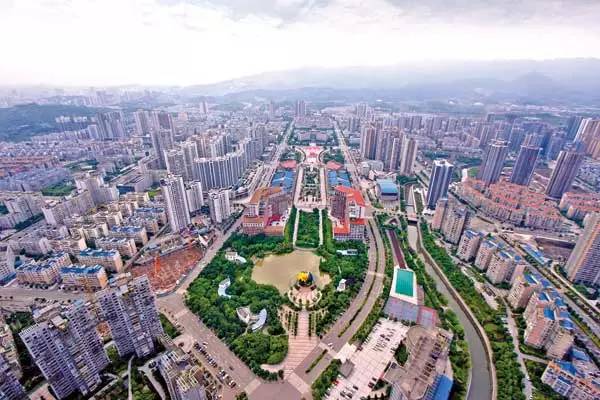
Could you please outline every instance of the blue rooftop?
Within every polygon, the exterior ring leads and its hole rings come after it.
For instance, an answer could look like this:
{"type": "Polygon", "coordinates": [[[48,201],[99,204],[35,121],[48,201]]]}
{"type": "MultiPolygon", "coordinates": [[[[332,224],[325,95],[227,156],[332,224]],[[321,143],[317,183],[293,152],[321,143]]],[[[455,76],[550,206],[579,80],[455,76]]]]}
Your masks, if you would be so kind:
{"type": "Polygon", "coordinates": [[[379,185],[380,189],[383,194],[396,195],[398,194],[398,188],[396,184],[391,180],[387,179],[381,179],[377,180],[377,185],[379,185]]]}
{"type": "Polygon", "coordinates": [[[555,320],[555,316],[553,310],[549,307],[545,307],[544,310],[544,316],[549,319],[553,321],[555,320]]]}
{"type": "Polygon", "coordinates": [[[527,274],[524,274],[525,279],[527,283],[534,285],[538,283],[538,281],[533,275],[529,274],[525,273],[527,274]]]}
{"type": "Polygon", "coordinates": [[[583,351],[575,347],[572,347],[571,350],[572,357],[578,360],[586,361],[590,361],[590,359],[588,355],[583,351]]]}
{"type": "Polygon", "coordinates": [[[438,383],[436,387],[433,399],[436,400],[449,400],[450,394],[453,384],[453,380],[445,375],[441,375],[439,378],[438,383]]]}
{"type": "Polygon", "coordinates": [[[576,376],[578,372],[576,368],[571,362],[561,361],[557,361],[557,363],[562,370],[569,373],[570,374],[576,376]]]}
{"type": "Polygon", "coordinates": [[[111,229],[112,232],[127,233],[137,233],[141,231],[143,227],[137,226],[113,226],[111,229]]]}
{"type": "Polygon", "coordinates": [[[86,248],[88,249],[83,250],[79,252],[79,256],[83,256],[84,257],[88,256],[99,257],[103,257],[112,256],[117,253],[117,250],[111,249],[112,250],[96,249],[86,248]]]}
{"type": "Polygon", "coordinates": [[[80,265],[72,265],[67,267],[62,267],[60,271],[62,275],[63,274],[71,273],[87,275],[93,275],[99,272],[103,267],[99,265],[90,266],[80,265]]]}

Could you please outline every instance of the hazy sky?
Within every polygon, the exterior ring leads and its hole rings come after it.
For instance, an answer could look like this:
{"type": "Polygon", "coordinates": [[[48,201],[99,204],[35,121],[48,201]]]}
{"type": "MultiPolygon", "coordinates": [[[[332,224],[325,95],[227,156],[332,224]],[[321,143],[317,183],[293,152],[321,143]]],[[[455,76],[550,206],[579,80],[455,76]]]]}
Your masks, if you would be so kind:
{"type": "Polygon", "coordinates": [[[330,67],[366,65],[385,65],[405,62],[431,60],[542,59],[566,57],[600,57],[600,0],[227,0],[0,0],[0,84],[38,83],[72,85],[147,84],[189,84],[214,82],[262,72],[311,66],[330,67]]]}

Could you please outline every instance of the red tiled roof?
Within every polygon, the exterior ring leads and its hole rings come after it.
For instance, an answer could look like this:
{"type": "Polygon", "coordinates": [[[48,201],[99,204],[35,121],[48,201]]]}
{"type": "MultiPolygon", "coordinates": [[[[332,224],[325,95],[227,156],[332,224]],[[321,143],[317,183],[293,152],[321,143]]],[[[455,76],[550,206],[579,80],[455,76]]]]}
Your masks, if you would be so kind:
{"type": "Polygon", "coordinates": [[[287,160],[280,162],[280,166],[285,169],[296,169],[297,165],[297,162],[294,160],[287,160]]]}
{"type": "Polygon", "coordinates": [[[343,165],[335,161],[334,161],[331,160],[326,163],[326,168],[330,170],[334,170],[336,171],[344,167],[343,166],[343,165]]]}
{"type": "Polygon", "coordinates": [[[360,191],[356,189],[343,186],[335,186],[335,190],[346,194],[346,196],[355,202],[359,205],[364,207],[365,206],[365,202],[361,192],[360,191]]]}

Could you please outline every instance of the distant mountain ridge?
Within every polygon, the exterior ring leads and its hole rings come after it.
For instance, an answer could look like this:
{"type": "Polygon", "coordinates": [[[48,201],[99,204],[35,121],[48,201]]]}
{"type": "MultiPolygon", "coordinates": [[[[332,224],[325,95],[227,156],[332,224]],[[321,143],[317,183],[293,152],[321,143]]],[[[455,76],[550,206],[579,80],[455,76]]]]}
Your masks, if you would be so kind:
{"type": "Polygon", "coordinates": [[[321,95],[321,91],[330,89],[337,93],[350,93],[357,90],[367,93],[387,95],[397,98],[431,99],[449,97],[487,97],[499,101],[523,100],[572,103],[600,104],[600,59],[582,59],[495,61],[482,61],[409,64],[381,67],[357,67],[328,69],[322,68],[313,68],[265,73],[208,85],[197,85],[180,88],[178,92],[183,96],[225,96],[261,95],[266,97],[281,96],[287,92],[287,97],[310,94],[311,89],[320,88],[312,94],[321,95]]]}

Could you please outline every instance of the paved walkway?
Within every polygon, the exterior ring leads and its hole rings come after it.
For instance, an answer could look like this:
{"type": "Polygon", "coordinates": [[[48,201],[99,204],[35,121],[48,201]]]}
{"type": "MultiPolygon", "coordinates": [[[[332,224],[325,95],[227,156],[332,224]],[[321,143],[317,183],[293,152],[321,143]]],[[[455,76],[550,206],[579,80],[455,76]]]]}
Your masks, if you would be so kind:
{"type": "Polygon", "coordinates": [[[294,370],[311,352],[318,345],[318,337],[314,336],[309,336],[309,312],[304,309],[298,313],[298,326],[297,335],[295,336],[290,331],[288,342],[288,354],[282,363],[275,365],[263,365],[262,368],[275,372],[283,368],[285,376],[286,377],[290,376],[294,370]]]}
{"type": "Polygon", "coordinates": [[[507,304],[506,308],[507,312],[507,320],[509,331],[513,339],[514,350],[516,354],[521,370],[524,375],[523,382],[525,389],[525,395],[528,400],[533,392],[531,381],[524,361],[524,355],[520,352],[520,347],[518,331],[516,324],[516,322],[510,309],[507,304]]]}

